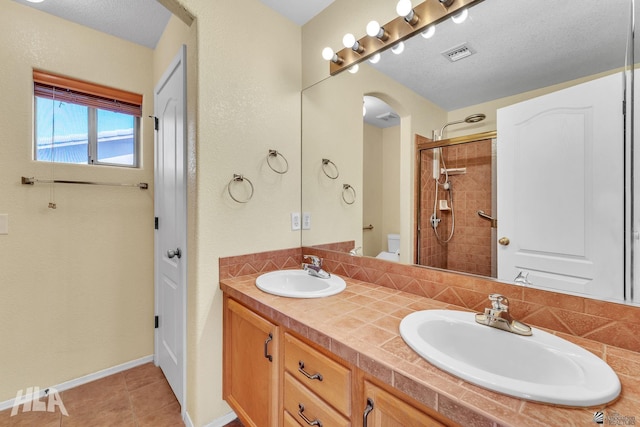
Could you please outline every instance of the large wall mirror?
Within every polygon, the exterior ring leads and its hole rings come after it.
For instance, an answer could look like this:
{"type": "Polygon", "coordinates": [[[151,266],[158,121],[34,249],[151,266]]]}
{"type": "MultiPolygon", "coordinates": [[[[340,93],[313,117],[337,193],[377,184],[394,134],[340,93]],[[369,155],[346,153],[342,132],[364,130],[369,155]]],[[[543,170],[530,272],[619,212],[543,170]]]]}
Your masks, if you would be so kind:
{"type": "MultiPolygon", "coordinates": [[[[302,231],[303,246],[325,245],[383,259],[492,277],[502,281],[609,300],[632,302],[632,210],[631,111],[631,41],[632,0],[614,0],[605,4],[595,0],[540,1],[484,0],[469,8],[467,21],[457,24],[448,19],[435,25],[435,34],[419,34],[405,41],[403,54],[383,51],[379,63],[362,62],[357,73],[343,72],[308,87],[302,93],[302,211],[311,215],[310,227],[302,231]],[[571,267],[560,275],[553,265],[570,259],[571,267]],[[602,247],[613,258],[601,260],[602,247]],[[624,98],[627,102],[627,116],[622,114],[624,98]],[[482,264],[469,271],[467,265],[482,264]]],[[[640,49],[635,45],[635,59],[640,58],[640,49]]]]}

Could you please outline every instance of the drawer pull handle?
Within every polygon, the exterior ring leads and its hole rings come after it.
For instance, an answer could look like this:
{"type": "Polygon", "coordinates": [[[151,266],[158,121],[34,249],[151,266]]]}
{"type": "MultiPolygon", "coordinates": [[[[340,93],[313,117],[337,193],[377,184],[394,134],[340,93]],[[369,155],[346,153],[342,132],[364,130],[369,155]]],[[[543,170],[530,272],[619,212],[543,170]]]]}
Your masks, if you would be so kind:
{"type": "Polygon", "coordinates": [[[272,342],[273,336],[270,332],[264,344],[264,357],[268,359],[271,363],[273,359],[273,357],[268,352],[268,345],[271,340],[272,342]]]}
{"type": "Polygon", "coordinates": [[[299,409],[298,414],[308,425],[322,427],[322,425],[321,421],[317,419],[313,420],[313,421],[309,419],[303,414],[304,410],[305,409],[303,404],[299,403],[299,409]]]}
{"type": "Polygon", "coordinates": [[[368,423],[368,417],[369,413],[373,411],[374,407],[374,403],[372,399],[371,398],[367,398],[367,403],[363,416],[363,427],[367,427],[368,423]]]}
{"type": "Polygon", "coordinates": [[[304,369],[305,366],[303,361],[301,359],[299,362],[299,366],[298,371],[304,375],[306,377],[311,380],[317,380],[322,381],[323,377],[320,373],[316,373],[312,375],[306,372],[304,369]]]}

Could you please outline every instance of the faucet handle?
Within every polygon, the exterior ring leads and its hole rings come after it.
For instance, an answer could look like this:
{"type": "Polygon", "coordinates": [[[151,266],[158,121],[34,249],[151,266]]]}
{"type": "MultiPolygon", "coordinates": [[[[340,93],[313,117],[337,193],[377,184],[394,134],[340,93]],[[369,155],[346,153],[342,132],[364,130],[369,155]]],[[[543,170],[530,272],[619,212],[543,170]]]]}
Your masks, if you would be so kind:
{"type": "Polygon", "coordinates": [[[496,293],[492,293],[488,297],[492,304],[492,307],[494,310],[508,312],[509,307],[509,303],[508,298],[500,294],[496,293]]]}
{"type": "Polygon", "coordinates": [[[311,260],[312,265],[316,267],[322,267],[322,259],[317,256],[313,255],[303,255],[303,259],[307,259],[311,260]]]}
{"type": "Polygon", "coordinates": [[[529,272],[526,272],[521,270],[518,274],[514,280],[514,283],[519,285],[528,286],[532,284],[528,279],[529,272]]]}

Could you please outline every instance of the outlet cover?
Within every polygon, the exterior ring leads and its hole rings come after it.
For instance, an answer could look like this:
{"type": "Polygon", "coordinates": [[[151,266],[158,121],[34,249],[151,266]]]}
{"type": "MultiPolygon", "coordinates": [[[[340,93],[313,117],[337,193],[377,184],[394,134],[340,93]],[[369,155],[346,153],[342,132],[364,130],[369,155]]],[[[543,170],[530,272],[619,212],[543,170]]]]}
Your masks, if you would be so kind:
{"type": "Polygon", "coordinates": [[[292,212],[291,215],[291,230],[294,231],[299,230],[301,229],[300,218],[300,213],[298,212],[292,212]]]}
{"type": "Polygon", "coordinates": [[[302,229],[305,230],[310,230],[311,228],[311,213],[307,212],[304,212],[302,218],[302,229]]]}

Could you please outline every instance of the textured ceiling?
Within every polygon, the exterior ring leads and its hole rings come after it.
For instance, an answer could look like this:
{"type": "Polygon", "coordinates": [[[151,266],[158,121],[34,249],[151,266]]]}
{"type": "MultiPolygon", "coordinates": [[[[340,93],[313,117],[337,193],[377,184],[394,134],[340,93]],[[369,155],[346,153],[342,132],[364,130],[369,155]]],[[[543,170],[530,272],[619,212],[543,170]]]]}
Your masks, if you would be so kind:
{"type": "Polygon", "coordinates": [[[97,30],[141,45],[154,49],[170,17],[171,13],[155,0],[45,0],[41,3],[32,3],[25,0],[13,0],[19,3],[24,4],[59,17],[97,30]]]}
{"type": "MultiPolygon", "coordinates": [[[[460,25],[447,20],[438,24],[435,35],[427,40],[417,35],[406,42],[405,53],[397,56],[388,51],[384,52],[380,63],[373,66],[448,111],[589,75],[623,66],[632,0],[485,0],[470,8],[468,20],[460,25]],[[466,42],[477,53],[451,64],[441,53],[466,42]]],[[[36,4],[21,0],[13,0],[18,2],[142,45],[154,48],[170,17],[170,13],[155,0],[49,0],[36,4]]],[[[334,1],[332,0],[260,0],[265,4],[300,25],[306,22],[334,1]]],[[[364,35],[364,29],[353,28],[352,32],[360,37],[364,35]]],[[[640,58],[640,41],[636,46],[636,58],[640,58]]],[[[395,8],[396,0],[389,0],[389,8],[395,8]]]]}
{"type": "Polygon", "coordinates": [[[262,0],[260,1],[297,24],[301,27],[303,25],[331,4],[335,0],[262,0]]]}
{"type": "MultiPolygon", "coordinates": [[[[485,0],[469,9],[469,19],[460,25],[447,20],[437,25],[435,35],[428,40],[418,35],[407,41],[404,53],[397,56],[389,51],[383,53],[381,62],[373,66],[448,111],[590,75],[624,66],[626,41],[629,33],[630,0],[534,0],[485,0]],[[466,42],[477,53],[453,63],[446,58],[441,53],[466,42]]],[[[639,52],[636,46],[636,58],[640,58],[639,52]]]]}

